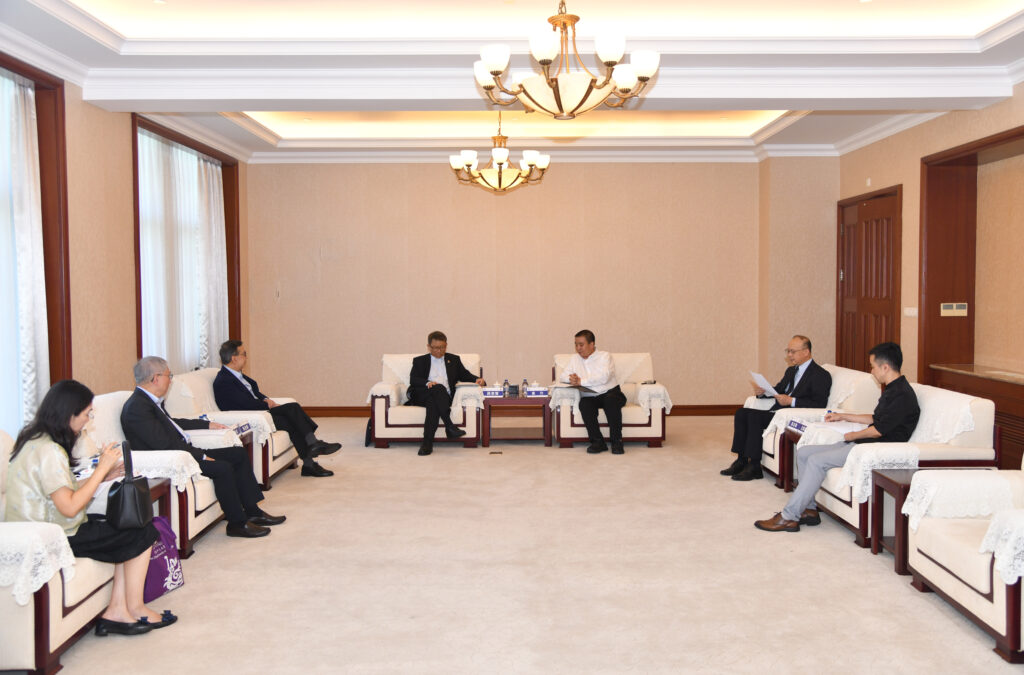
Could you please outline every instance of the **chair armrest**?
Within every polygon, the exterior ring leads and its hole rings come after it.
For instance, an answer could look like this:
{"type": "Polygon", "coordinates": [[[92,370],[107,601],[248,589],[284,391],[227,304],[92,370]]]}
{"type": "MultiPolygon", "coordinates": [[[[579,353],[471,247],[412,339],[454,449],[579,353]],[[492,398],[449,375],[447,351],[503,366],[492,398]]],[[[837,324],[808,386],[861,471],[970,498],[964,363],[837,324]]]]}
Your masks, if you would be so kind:
{"type": "Polygon", "coordinates": [[[241,410],[237,411],[219,411],[207,413],[208,419],[232,427],[246,423],[250,424],[253,432],[255,446],[261,446],[276,429],[273,419],[269,412],[258,410],[252,411],[241,410]]]}
{"type": "Polygon", "coordinates": [[[23,606],[29,603],[33,593],[47,583],[59,570],[63,570],[65,578],[69,580],[74,576],[74,556],[62,528],[54,523],[31,522],[0,522],[0,585],[12,587],[11,591],[17,604],[23,606]]]}
{"type": "Polygon", "coordinates": [[[655,383],[656,384],[640,384],[638,387],[637,398],[637,402],[643,410],[648,411],[655,409],[664,409],[666,413],[670,413],[673,405],[668,393],[664,385],[655,383]]]}
{"type": "Polygon", "coordinates": [[[467,386],[457,386],[454,395],[451,408],[456,409],[462,407],[477,410],[484,408],[484,399],[481,387],[477,385],[467,386]]]}
{"type": "Polygon", "coordinates": [[[564,406],[575,408],[578,404],[581,396],[579,390],[573,387],[557,386],[552,386],[550,390],[551,399],[549,404],[550,410],[556,410],[560,409],[564,406]]]}
{"type": "Polygon", "coordinates": [[[192,445],[197,448],[204,449],[212,449],[229,447],[242,445],[240,438],[230,429],[200,429],[187,431],[192,445]]]}
{"type": "Polygon", "coordinates": [[[296,399],[287,397],[268,397],[276,403],[282,405],[289,403],[297,403],[296,399]]]}
{"type": "Polygon", "coordinates": [[[769,410],[776,402],[774,398],[760,398],[756,396],[748,396],[745,401],[743,407],[748,408],[762,410],[769,410]]]}
{"type": "Polygon", "coordinates": [[[909,519],[909,526],[915,531],[922,517],[945,518],[981,518],[990,516],[998,511],[1024,506],[1024,471],[998,471],[990,469],[919,470],[913,477],[910,490],[902,511],[909,519]]]}
{"type": "Polygon", "coordinates": [[[368,403],[372,403],[372,398],[376,396],[387,396],[391,406],[395,406],[404,405],[406,398],[406,385],[398,384],[394,383],[378,382],[369,391],[366,401],[368,403]]]}
{"type": "Polygon", "coordinates": [[[192,455],[186,451],[174,450],[164,450],[160,451],[132,451],[132,458],[133,468],[135,474],[149,479],[168,478],[173,488],[180,492],[184,491],[188,482],[195,477],[201,475],[201,469],[192,455]]]}

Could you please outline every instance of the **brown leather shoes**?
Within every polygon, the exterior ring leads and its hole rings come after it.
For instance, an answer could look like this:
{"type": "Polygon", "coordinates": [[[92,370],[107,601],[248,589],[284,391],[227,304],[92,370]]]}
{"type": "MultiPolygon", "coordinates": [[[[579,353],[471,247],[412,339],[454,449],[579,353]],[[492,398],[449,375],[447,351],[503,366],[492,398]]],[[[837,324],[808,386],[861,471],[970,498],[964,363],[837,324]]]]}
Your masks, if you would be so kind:
{"type": "Polygon", "coordinates": [[[760,520],[755,522],[755,527],[762,530],[772,532],[800,532],[800,522],[783,519],[781,512],[775,514],[772,518],[765,520],[760,520]]]}
{"type": "Polygon", "coordinates": [[[807,508],[801,515],[799,522],[800,525],[811,526],[815,526],[820,525],[821,519],[817,509],[807,508]]]}

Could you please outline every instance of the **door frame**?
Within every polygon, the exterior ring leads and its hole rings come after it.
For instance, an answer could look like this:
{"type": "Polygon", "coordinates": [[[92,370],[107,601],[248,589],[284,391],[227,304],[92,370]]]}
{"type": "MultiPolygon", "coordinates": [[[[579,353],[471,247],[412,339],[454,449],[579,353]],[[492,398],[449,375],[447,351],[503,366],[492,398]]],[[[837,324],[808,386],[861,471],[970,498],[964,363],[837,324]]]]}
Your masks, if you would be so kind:
{"type": "Polygon", "coordinates": [[[862,201],[891,196],[896,196],[897,208],[893,223],[893,267],[892,271],[893,289],[897,296],[897,310],[892,323],[894,329],[893,342],[900,342],[902,314],[902,281],[901,277],[902,257],[902,224],[903,190],[902,183],[837,201],[836,230],[837,239],[836,252],[836,304],[835,359],[837,363],[842,352],[841,337],[842,294],[839,273],[842,268],[842,243],[843,209],[862,201]]]}

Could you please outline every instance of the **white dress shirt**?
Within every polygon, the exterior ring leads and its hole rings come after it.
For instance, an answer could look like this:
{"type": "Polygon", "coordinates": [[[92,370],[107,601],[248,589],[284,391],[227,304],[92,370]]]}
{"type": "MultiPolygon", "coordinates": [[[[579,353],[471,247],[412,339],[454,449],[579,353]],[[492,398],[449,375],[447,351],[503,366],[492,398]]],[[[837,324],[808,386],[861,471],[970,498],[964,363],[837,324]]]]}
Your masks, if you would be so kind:
{"type": "MultiPolygon", "coordinates": [[[[802,364],[798,366],[798,370],[795,374],[790,396],[794,392],[800,380],[813,359],[809,359],[802,364]]],[[[792,397],[791,407],[796,407],[796,398],[792,397]]]]}
{"type": "Polygon", "coordinates": [[[256,396],[251,386],[248,381],[244,378],[242,373],[233,369],[226,365],[225,364],[224,368],[237,378],[255,399],[260,400],[256,396]]]}
{"type": "Polygon", "coordinates": [[[446,389],[450,389],[447,374],[444,357],[438,358],[430,355],[431,365],[428,380],[443,385],[446,389]]]}
{"type": "Polygon", "coordinates": [[[569,384],[569,376],[575,374],[579,376],[581,385],[593,390],[594,393],[585,392],[581,391],[581,396],[595,396],[605,393],[618,385],[615,377],[614,366],[610,353],[603,351],[595,350],[589,357],[585,359],[577,353],[573,355],[561,375],[561,381],[569,384]]]}

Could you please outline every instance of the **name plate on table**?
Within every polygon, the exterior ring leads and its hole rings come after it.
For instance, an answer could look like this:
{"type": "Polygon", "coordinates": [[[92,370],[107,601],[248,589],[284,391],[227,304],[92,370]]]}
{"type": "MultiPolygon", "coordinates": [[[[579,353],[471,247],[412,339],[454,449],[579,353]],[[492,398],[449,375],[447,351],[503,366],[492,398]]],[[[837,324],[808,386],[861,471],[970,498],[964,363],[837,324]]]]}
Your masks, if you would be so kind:
{"type": "Polygon", "coordinates": [[[546,387],[536,386],[538,387],[531,386],[527,386],[525,394],[526,398],[537,397],[545,397],[549,395],[549,389],[546,387]]]}
{"type": "Polygon", "coordinates": [[[236,434],[240,436],[252,429],[252,424],[246,422],[236,426],[232,429],[236,434]]]}
{"type": "Polygon", "coordinates": [[[792,430],[800,434],[802,434],[807,430],[807,425],[799,421],[794,419],[789,421],[787,425],[787,429],[792,430]]]}
{"type": "Polygon", "coordinates": [[[482,393],[485,398],[502,398],[504,394],[502,385],[496,386],[486,386],[482,387],[482,393]]]}

